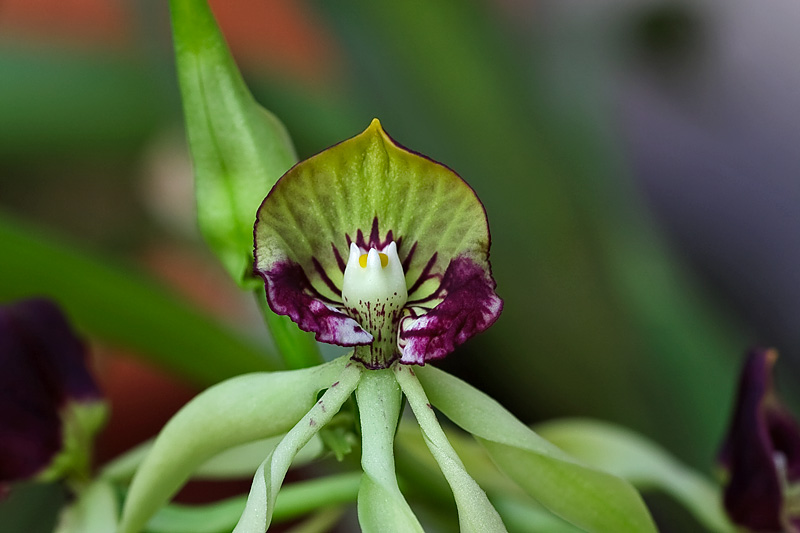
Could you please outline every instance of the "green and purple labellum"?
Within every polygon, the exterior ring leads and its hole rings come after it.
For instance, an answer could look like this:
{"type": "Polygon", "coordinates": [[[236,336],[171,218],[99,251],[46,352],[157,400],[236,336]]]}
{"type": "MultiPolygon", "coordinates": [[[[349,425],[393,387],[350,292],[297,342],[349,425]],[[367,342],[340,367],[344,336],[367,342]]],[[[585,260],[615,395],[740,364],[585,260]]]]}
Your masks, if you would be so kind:
{"type": "Polygon", "coordinates": [[[279,180],[260,207],[255,227],[255,268],[265,281],[268,300],[275,313],[287,315],[304,330],[314,332],[318,341],[356,347],[354,357],[370,368],[384,368],[397,360],[406,364],[420,364],[445,356],[469,338],[491,326],[502,309],[488,261],[490,240],[485,210],[472,189],[453,170],[395,144],[375,119],[366,131],[296,165],[279,180]]]}
{"type": "Polygon", "coordinates": [[[730,427],[718,459],[729,475],[724,494],[725,507],[733,522],[751,531],[771,531],[800,532],[800,515],[795,502],[789,502],[798,496],[797,488],[800,481],[800,427],[778,398],[773,387],[772,368],[777,358],[776,350],[754,349],[749,354],[742,371],[735,407],[730,427]]]}

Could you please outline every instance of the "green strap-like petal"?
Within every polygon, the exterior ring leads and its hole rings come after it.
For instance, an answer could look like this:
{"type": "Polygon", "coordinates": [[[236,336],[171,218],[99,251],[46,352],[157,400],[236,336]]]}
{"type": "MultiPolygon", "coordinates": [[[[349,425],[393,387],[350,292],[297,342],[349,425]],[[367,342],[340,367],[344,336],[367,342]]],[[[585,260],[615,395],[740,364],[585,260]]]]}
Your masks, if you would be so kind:
{"type": "Polygon", "coordinates": [[[318,391],[329,387],[347,364],[348,358],[342,357],[329,363],[312,368],[283,372],[246,374],[223,382],[203,392],[186,405],[171,419],[158,436],[151,450],[140,466],[131,484],[124,506],[118,533],[138,533],[150,517],[175,494],[195,469],[224,450],[249,442],[278,435],[291,429],[314,404],[318,391]]]}
{"type": "Polygon", "coordinates": [[[656,529],[647,509],[636,490],[625,480],[581,463],[532,431],[494,400],[459,379],[429,365],[414,370],[432,404],[457,425],[474,435],[486,449],[498,467],[532,497],[555,514],[588,532],[641,533],[655,533],[656,529]]]}

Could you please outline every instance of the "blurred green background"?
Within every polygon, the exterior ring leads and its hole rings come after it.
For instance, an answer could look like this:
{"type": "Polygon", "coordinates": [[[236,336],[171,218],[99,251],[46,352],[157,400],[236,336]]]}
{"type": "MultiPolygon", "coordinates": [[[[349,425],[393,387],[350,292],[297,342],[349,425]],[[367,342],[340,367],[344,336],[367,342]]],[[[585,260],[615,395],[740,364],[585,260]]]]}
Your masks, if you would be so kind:
{"type": "MultiPolygon", "coordinates": [[[[686,2],[462,0],[386,2],[363,1],[218,0],[210,2],[256,98],[285,122],[303,158],[359,132],[376,116],[397,141],[452,167],[474,187],[488,210],[492,235],[492,265],[506,309],[495,326],[442,362],[441,366],[491,393],[528,423],[566,415],[592,416],[625,424],[658,441],[690,465],[709,473],[728,417],[739,364],[747,347],[759,342],[782,350],[779,380],[785,396],[796,393],[800,348],[800,245],[798,134],[800,130],[800,73],[793,66],[800,42],[791,29],[800,15],[797,5],[783,0],[765,14],[743,1],[686,2]]],[[[202,243],[194,226],[190,166],[183,136],[166,3],[149,0],[5,0],[0,13],[0,300],[49,293],[64,305],[87,336],[106,346],[124,349],[201,387],[240,372],[279,365],[253,305],[226,277],[202,243]]]]}

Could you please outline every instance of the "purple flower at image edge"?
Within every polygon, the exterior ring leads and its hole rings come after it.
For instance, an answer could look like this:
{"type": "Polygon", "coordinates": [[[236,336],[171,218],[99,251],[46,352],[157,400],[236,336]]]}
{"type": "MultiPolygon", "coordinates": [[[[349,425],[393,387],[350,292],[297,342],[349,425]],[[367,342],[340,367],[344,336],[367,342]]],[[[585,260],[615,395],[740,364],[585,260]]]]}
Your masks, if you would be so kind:
{"type": "Polygon", "coordinates": [[[6,494],[14,482],[32,479],[50,481],[64,477],[88,475],[90,453],[93,436],[105,419],[106,412],[101,393],[86,366],[86,347],[73,331],[61,310],[51,301],[43,299],[30,299],[0,306],[0,497],[6,494]]]}
{"type": "Polygon", "coordinates": [[[800,476],[800,427],[780,401],[774,389],[772,370],[778,355],[775,350],[758,348],[750,351],[743,367],[735,406],[728,433],[719,454],[719,462],[728,475],[724,493],[724,506],[732,521],[748,530],[762,532],[800,532],[800,513],[792,503],[800,476]]]}

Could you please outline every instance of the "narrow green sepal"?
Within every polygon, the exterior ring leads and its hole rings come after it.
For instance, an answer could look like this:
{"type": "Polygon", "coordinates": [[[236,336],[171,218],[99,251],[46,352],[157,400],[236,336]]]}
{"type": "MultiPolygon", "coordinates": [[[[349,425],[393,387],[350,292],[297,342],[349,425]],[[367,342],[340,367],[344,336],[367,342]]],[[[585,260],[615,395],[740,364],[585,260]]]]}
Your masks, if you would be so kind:
{"type": "MultiPolygon", "coordinates": [[[[362,376],[363,368],[358,363],[349,362],[344,365],[335,382],[331,383],[323,395],[287,433],[276,447],[259,467],[255,474],[243,513],[232,533],[262,533],[268,529],[273,517],[277,496],[286,474],[297,454],[338,412],[354,391],[362,376]]],[[[351,356],[342,356],[338,361],[344,361],[351,356]]]]}
{"type": "Polygon", "coordinates": [[[589,532],[644,533],[657,532],[654,523],[638,492],[625,480],[580,462],[541,437],[531,430],[493,399],[457,378],[430,366],[415,367],[415,371],[432,404],[457,425],[474,436],[483,444],[498,467],[532,497],[555,514],[589,532]]]}
{"type": "Polygon", "coordinates": [[[258,207],[276,180],[296,162],[295,150],[284,127],[276,117],[258,105],[244,83],[206,0],[170,0],[170,6],[177,66],[188,138],[195,172],[198,221],[204,237],[237,283],[244,288],[259,287],[252,276],[253,225],[258,207]]]}
{"type": "Polygon", "coordinates": [[[398,382],[419,424],[425,442],[445,477],[452,490],[458,511],[460,530],[465,533],[506,533],[507,529],[501,518],[483,490],[475,481],[467,471],[438,422],[431,403],[426,394],[412,367],[403,365],[395,365],[393,368],[398,382]]]}
{"type": "Polygon", "coordinates": [[[399,489],[396,476],[394,457],[394,438],[402,406],[402,397],[399,385],[390,369],[366,371],[356,392],[361,425],[362,443],[361,465],[364,473],[361,482],[358,495],[358,514],[360,527],[364,533],[378,533],[385,530],[387,524],[391,524],[395,532],[422,533],[423,529],[399,489]]]}
{"type": "Polygon", "coordinates": [[[600,421],[584,419],[562,419],[538,425],[535,429],[543,437],[584,462],[625,479],[641,490],[659,490],[669,494],[689,510],[699,522],[711,531],[722,533],[731,533],[735,529],[726,516],[722,506],[722,496],[717,486],[679,462],[660,446],[627,429],[600,421]]]}
{"type": "Polygon", "coordinates": [[[134,477],[124,506],[119,533],[137,533],[157,509],[166,503],[197,467],[224,450],[235,446],[285,433],[314,405],[318,391],[331,385],[348,361],[346,356],[324,365],[308,369],[283,372],[249,374],[230,379],[203,392],[177,413],[164,428],[134,477]]]}

